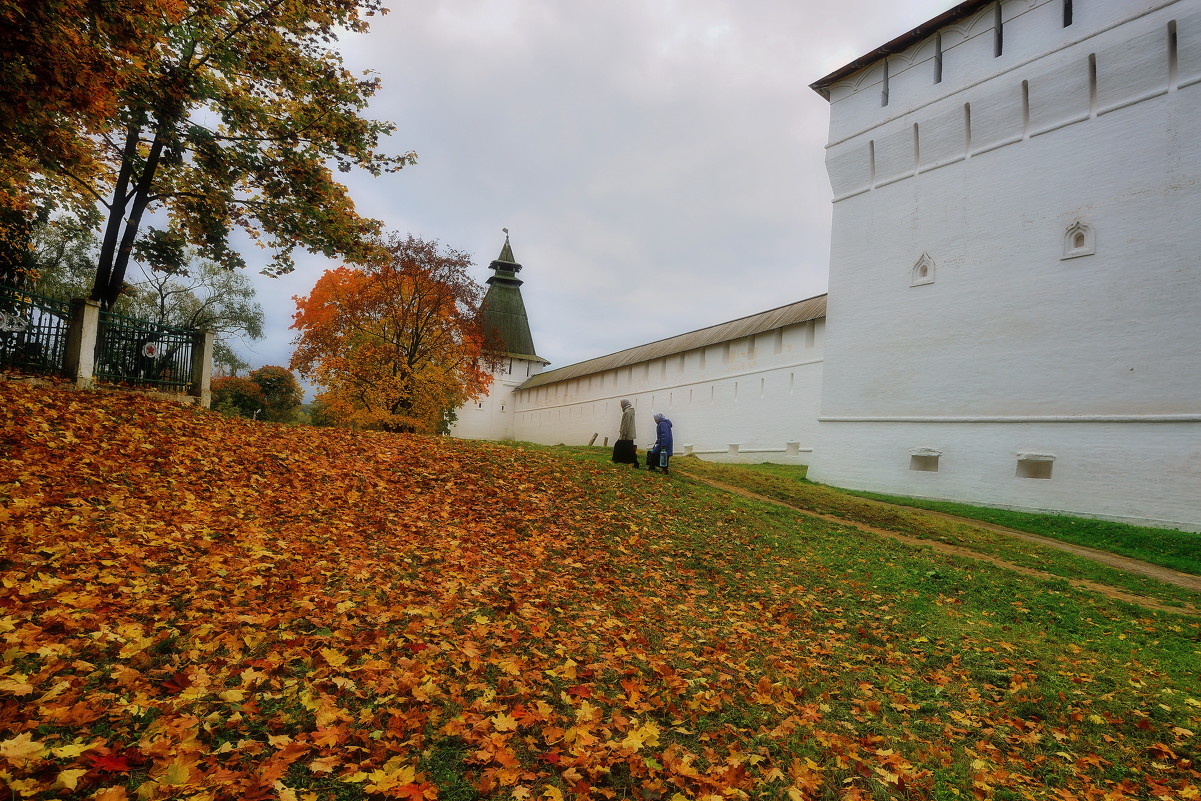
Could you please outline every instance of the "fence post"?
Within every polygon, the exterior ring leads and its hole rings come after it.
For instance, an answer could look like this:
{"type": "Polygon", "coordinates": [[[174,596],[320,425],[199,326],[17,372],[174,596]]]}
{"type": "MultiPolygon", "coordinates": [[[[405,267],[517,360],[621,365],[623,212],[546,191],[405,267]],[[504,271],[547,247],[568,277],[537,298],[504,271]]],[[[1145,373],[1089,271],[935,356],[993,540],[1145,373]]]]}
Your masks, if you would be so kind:
{"type": "Polygon", "coordinates": [[[98,334],[100,314],[100,306],[98,302],[86,299],[76,299],[71,302],[71,314],[64,354],[64,370],[66,377],[74,381],[77,389],[91,389],[94,384],[95,352],[98,334]]]}
{"type": "Polygon", "coordinates": [[[197,398],[197,403],[204,408],[211,408],[211,371],[213,347],[216,333],[210,329],[202,332],[196,332],[193,339],[191,372],[192,383],[189,389],[189,394],[197,398]]]}

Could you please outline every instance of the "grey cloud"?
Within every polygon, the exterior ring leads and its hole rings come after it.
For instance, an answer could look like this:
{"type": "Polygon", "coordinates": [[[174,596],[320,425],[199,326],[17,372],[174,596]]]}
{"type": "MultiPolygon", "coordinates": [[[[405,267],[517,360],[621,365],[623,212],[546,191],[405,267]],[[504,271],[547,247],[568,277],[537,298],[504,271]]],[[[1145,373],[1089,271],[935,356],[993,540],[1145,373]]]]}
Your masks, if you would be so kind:
{"type": "MultiPolygon", "coordinates": [[[[349,182],[358,207],[396,231],[434,239],[474,255],[481,282],[509,227],[516,256],[526,267],[524,293],[538,352],[558,366],[769,308],[824,291],[828,258],[829,188],[822,161],[828,108],[807,84],[945,9],[944,3],[853,0],[836,4],[777,0],[640,0],[557,2],[526,0],[433,0],[397,7],[366,34],[344,42],[348,67],[378,72],[384,84],[369,113],[397,124],[389,149],[418,151],[419,164],[383,178],[350,175],[349,182]]],[[[293,276],[258,280],[271,334],[248,355],[252,363],[288,363],[292,295],[304,295],[330,262],[308,257],[293,276]]]]}

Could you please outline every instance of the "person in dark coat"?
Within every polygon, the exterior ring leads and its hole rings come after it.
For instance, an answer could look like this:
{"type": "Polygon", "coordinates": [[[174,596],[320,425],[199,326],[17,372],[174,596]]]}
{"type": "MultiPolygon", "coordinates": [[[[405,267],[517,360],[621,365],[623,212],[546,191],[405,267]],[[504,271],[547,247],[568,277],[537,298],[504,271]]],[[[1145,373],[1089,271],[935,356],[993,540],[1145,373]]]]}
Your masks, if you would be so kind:
{"type": "Polygon", "coordinates": [[[622,411],[622,416],[619,428],[618,437],[613,446],[612,460],[616,463],[625,464],[631,464],[634,469],[640,469],[635,443],[635,409],[628,400],[623,399],[620,403],[622,411]]]}
{"type": "Polygon", "coordinates": [[[654,445],[648,453],[647,458],[647,466],[649,471],[661,470],[664,475],[668,474],[669,459],[673,452],[672,422],[660,413],[656,413],[653,418],[656,423],[656,440],[654,445]]]}

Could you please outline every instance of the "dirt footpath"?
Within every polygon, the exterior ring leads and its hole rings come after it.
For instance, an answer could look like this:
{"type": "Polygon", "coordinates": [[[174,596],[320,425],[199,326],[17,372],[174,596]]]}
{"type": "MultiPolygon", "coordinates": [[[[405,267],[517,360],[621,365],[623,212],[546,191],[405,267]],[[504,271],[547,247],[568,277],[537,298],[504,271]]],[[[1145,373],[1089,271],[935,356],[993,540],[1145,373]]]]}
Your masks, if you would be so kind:
{"type": "MultiPolygon", "coordinates": [[[[1169,606],[1153,599],[1082,579],[1069,579],[1021,566],[971,549],[934,540],[920,539],[846,518],[814,512],[728,484],[688,474],[689,478],[731,493],[791,509],[800,513],[939,552],[991,563],[1022,574],[1064,580],[1074,586],[1094,591],[1112,599],[1124,601],[1157,611],[1192,614],[1201,614],[1196,606],[1169,606]]],[[[1201,594],[1201,576],[1192,575],[1127,557],[989,523],[939,512],[903,507],[898,507],[1022,539],[1078,555],[1126,572],[1144,575],[1201,594]]]]}

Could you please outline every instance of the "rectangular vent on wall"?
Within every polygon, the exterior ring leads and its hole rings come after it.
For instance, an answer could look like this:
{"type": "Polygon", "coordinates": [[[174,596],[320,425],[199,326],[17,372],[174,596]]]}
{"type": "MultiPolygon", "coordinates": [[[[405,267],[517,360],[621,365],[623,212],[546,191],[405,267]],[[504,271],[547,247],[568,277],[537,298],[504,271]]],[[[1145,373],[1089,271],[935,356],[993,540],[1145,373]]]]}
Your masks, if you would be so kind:
{"type": "Polygon", "coordinates": [[[1055,459],[1055,455],[1039,453],[1017,453],[1016,477],[1020,478],[1041,479],[1051,479],[1053,463],[1055,459]]]}
{"type": "Polygon", "coordinates": [[[939,472],[939,459],[941,455],[941,451],[933,448],[915,448],[910,450],[910,470],[924,472],[939,472]]]}

